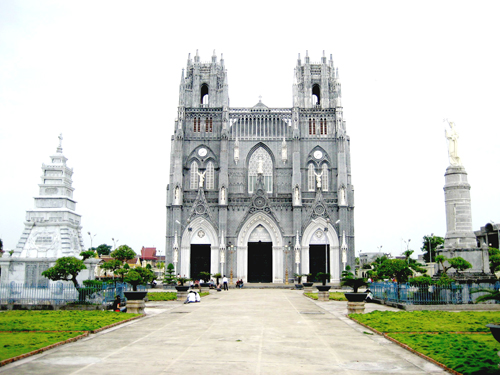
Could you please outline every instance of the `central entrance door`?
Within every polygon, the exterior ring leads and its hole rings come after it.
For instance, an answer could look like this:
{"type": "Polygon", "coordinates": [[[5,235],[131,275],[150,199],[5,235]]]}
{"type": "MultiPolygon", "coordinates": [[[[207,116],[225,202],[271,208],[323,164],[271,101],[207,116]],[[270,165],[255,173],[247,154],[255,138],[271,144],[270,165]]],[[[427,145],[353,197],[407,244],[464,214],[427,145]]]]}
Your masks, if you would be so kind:
{"type": "MultiPolygon", "coordinates": [[[[206,272],[210,272],[210,260],[211,244],[192,244],[191,247],[190,272],[190,277],[194,279],[198,279],[199,273],[204,271],[206,272]]],[[[203,280],[207,283],[209,281],[203,280]]]]}
{"type": "Polygon", "coordinates": [[[328,273],[330,273],[330,258],[329,254],[330,246],[322,244],[320,245],[309,245],[309,260],[310,272],[312,276],[312,281],[320,281],[316,279],[316,275],[319,271],[324,273],[328,265],[328,273]]]}
{"type": "Polygon", "coordinates": [[[248,242],[248,282],[272,282],[272,242],[248,242]]]}

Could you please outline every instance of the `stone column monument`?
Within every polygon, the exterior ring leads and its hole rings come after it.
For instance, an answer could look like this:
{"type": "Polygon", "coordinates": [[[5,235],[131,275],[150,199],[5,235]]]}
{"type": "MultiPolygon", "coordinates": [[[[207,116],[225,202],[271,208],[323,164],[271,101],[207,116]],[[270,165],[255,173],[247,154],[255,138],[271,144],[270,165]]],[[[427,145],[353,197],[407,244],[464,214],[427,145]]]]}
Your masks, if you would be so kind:
{"type": "Polygon", "coordinates": [[[466,271],[470,274],[475,273],[489,272],[488,262],[489,262],[487,249],[478,248],[476,239],[472,227],[471,208],[470,189],[471,187],[467,180],[467,174],[458,153],[458,133],[453,122],[446,121],[448,125],[445,134],[448,144],[449,165],[446,170],[444,190],[445,196],[446,217],[447,229],[445,237],[444,249],[436,251],[448,258],[456,257],[460,256],[472,264],[472,269],[466,271]]]}

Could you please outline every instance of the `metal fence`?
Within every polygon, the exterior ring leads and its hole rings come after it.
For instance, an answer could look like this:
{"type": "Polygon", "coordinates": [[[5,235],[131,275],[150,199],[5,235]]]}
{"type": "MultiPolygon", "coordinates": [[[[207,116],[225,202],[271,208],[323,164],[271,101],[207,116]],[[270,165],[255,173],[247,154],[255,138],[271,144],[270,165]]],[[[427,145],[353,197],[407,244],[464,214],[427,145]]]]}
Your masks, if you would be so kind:
{"type": "Polygon", "coordinates": [[[389,302],[418,305],[460,304],[473,304],[478,297],[485,294],[484,292],[474,292],[479,289],[485,289],[498,291],[500,288],[500,281],[494,284],[488,283],[459,284],[455,283],[446,286],[432,285],[410,285],[410,283],[380,282],[370,284],[369,288],[372,293],[374,298],[389,302]]]}
{"type": "MultiPolygon", "coordinates": [[[[101,304],[111,303],[114,299],[116,295],[120,295],[121,299],[124,300],[124,292],[133,289],[127,284],[117,283],[115,289],[115,284],[113,283],[90,287],[82,286],[77,289],[72,283],[57,282],[44,287],[31,287],[21,283],[11,282],[7,284],[0,284],[0,304],[33,305],[62,305],[70,303],[101,304]]],[[[145,286],[138,286],[138,290],[145,290],[145,286]]]]}

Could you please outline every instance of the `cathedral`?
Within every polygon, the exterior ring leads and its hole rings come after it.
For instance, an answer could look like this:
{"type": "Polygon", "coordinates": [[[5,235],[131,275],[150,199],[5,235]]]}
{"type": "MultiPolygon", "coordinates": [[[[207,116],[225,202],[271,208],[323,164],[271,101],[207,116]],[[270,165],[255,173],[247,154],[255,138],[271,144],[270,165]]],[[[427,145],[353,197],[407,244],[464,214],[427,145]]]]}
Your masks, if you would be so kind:
{"type": "Polygon", "coordinates": [[[197,52],[193,60],[189,55],[180,83],[178,114],[171,142],[170,171],[167,190],[166,261],[174,265],[176,274],[197,279],[200,272],[218,273],[247,282],[283,283],[297,275],[311,274],[311,281],[319,271],[331,273],[330,283],[338,284],[346,265],[354,265],[354,190],[351,182],[350,143],[343,115],[339,75],[331,57],[327,60],[324,54],[320,62],[311,62],[307,52],[304,61],[298,56],[293,85],[293,106],[289,108],[270,108],[260,101],[252,107],[238,108],[229,105],[227,72],[223,57],[219,61],[214,54],[209,62],[201,62],[197,52]]]}

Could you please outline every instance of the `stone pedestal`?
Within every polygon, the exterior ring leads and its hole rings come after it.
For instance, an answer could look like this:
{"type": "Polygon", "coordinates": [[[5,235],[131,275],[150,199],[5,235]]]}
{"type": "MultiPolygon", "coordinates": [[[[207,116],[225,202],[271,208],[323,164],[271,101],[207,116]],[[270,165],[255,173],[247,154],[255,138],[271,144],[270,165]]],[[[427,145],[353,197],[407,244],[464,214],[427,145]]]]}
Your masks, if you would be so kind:
{"type": "Polygon", "coordinates": [[[318,301],[329,301],[329,291],[318,291],[318,301]]]}
{"type": "Polygon", "coordinates": [[[312,293],[313,291],[313,283],[305,282],[306,283],[302,283],[303,287],[304,293],[312,293]]]}
{"type": "Polygon", "coordinates": [[[348,314],[359,313],[364,313],[365,309],[365,302],[348,302],[347,305],[348,314]]]}
{"type": "Polygon", "coordinates": [[[144,300],[128,300],[126,305],[127,307],[127,313],[133,313],[144,314],[145,304],[144,300]]]}
{"type": "Polygon", "coordinates": [[[177,291],[177,301],[185,301],[187,298],[187,293],[189,292],[185,291],[177,291]]]}

